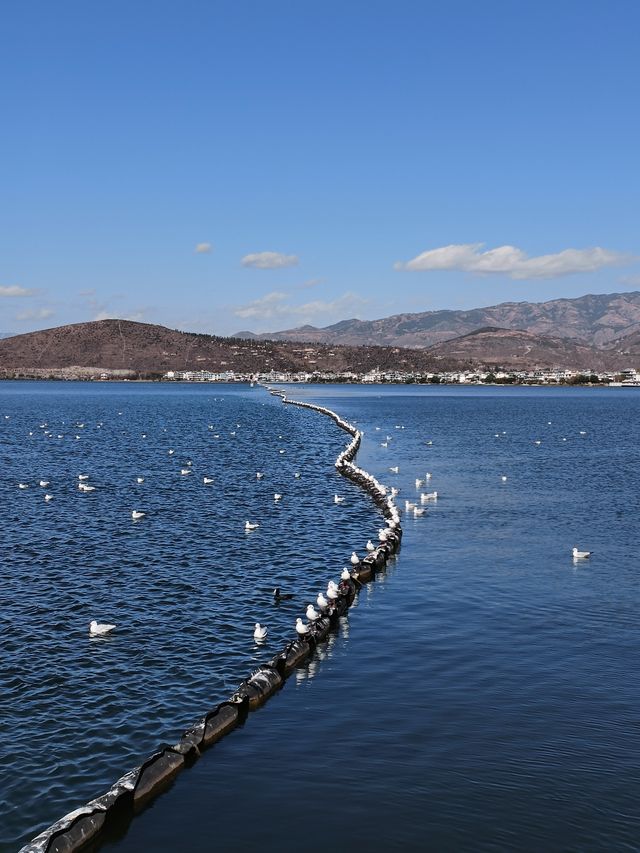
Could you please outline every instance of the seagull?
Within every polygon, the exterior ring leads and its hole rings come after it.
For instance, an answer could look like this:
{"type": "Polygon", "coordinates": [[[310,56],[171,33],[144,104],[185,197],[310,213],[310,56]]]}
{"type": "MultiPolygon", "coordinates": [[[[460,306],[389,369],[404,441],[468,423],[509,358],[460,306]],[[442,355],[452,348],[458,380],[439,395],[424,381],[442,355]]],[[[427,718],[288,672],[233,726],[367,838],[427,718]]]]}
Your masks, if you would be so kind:
{"type": "Polygon", "coordinates": [[[84,474],[81,474],[77,476],[79,481],[84,481],[89,479],[89,475],[84,474]]]}
{"type": "Polygon", "coordinates": [[[18,486],[19,489],[26,489],[29,487],[28,484],[23,483],[19,483],[18,486]]]}
{"type": "Polygon", "coordinates": [[[214,479],[210,477],[204,477],[203,479],[203,483],[206,484],[212,484],[214,481],[214,479]]]}
{"type": "Polygon", "coordinates": [[[261,626],[260,623],[255,623],[254,634],[253,633],[254,640],[259,641],[263,641],[266,637],[269,629],[265,626],[261,626]]]}
{"type": "Polygon", "coordinates": [[[182,474],[180,475],[188,475],[191,473],[191,469],[189,468],[182,468],[180,473],[182,474]]]}
{"type": "Polygon", "coordinates": [[[438,492],[436,491],[432,491],[434,492],[426,493],[422,493],[421,496],[421,502],[423,503],[430,500],[437,500],[438,496],[438,492]]]}
{"type": "Polygon", "coordinates": [[[390,491],[391,496],[394,497],[398,495],[399,493],[399,489],[395,487],[392,487],[390,491]]]}
{"type": "Polygon", "coordinates": [[[50,485],[50,482],[45,480],[40,480],[39,482],[39,486],[45,488],[50,485]]]}
{"type": "Polygon", "coordinates": [[[256,472],[256,477],[257,479],[261,479],[264,477],[264,473],[262,472],[256,472]]]}
{"type": "Polygon", "coordinates": [[[48,502],[49,501],[53,499],[53,495],[49,494],[45,494],[44,496],[44,500],[48,502]]]}
{"type": "Polygon", "coordinates": [[[389,467],[389,471],[393,473],[399,473],[399,466],[389,467]]]}
{"type": "Polygon", "coordinates": [[[256,523],[253,523],[247,520],[245,523],[245,531],[252,531],[258,528],[260,524],[256,523]]]}
{"type": "Polygon", "coordinates": [[[276,493],[274,493],[274,501],[277,502],[281,500],[282,496],[282,494],[276,493]]]}
{"type": "Polygon", "coordinates": [[[144,477],[137,477],[136,480],[137,483],[140,484],[144,482],[144,477]]]}
{"type": "Polygon", "coordinates": [[[370,552],[374,551],[375,550],[375,546],[371,540],[369,539],[367,542],[366,546],[366,550],[370,552]]]}
{"type": "Polygon", "coordinates": [[[168,455],[173,455],[175,451],[173,449],[169,449],[168,451],[168,455]]]}
{"type": "Polygon", "coordinates": [[[355,551],[353,551],[351,557],[350,556],[350,561],[352,565],[358,565],[360,561],[360,559],[355,551]]]}
{"type": "Polygon", "coordinates": [[[432,477],[432,473],[430,472],[426,472],[425,477],[426,480],[430,480],[432,477]]]}
{"type": "Polygon", "coordinates": [[[289,600],[293,598],[293,594],[289,593],[281,593],[280,588],[276,587],[273,591],[273,597],[276,602],[284,600],[289,600]]]}
{"type": "Polygon", "coordinates": [[[132,519],[137,520],[143,518],[146,514],[147,513],[141,511],[133,510],[131,514],[132,519]]]}
{"type": "Polygon", "coordinates": [[[316,611],[312,604],[308,604],[306,611],[306,617],[309,621],[314,622],[319,619],[321,614],[316,611]]]}
{"type": "Polygon", "coordinates": [[[303,621],[299,616],[296,621],[296,631],[299,636],[306,636],[309,632],[309,627],[303,621]]]}
{"type": "Polygon", "coordinates": [[[433,441],[431,440],[429,440],[425,442],[427,446],[431,446],[433,443],[433,441]]]}
{"type": "Polygon", "coordinates": [[[344,501],[344,497],[337,494],[334,494],[334,503],[337,504],[341,503],[344,501]]]}
{"type": "Polygon", "coordinates": [[[418,517],[423,515],[426,509],[422,508],[418,508],[418,506],[414,507],[413,512],[414,517],[418,517]]]}
{"type": "Polygon", "coordinates": [[[349,580],[351,579],[351,575],[348,569],[349,568],[344,567],[341,573],[341,580],[349,580]]]}
{"type": "Polygon", "coordinates": [[[581,435],[586,435],[586,430],[580,430],[579,433],[581,435]]]}
{"type": "Polygon", "coordinates": [[[329,607],[329,603],[321,591],[318,595],[316,602],[318,606],[319,606],[321,610],[325,610],[329,607]]]}
{"type": "Polygon", "coordinates": [[[424,480],[422,479],[416,478],[415,483],[416,490],[417,489],[421,488],[424,484],[424,480]]]}
{"type": "Polygon", "coordinates": [[[574,559],[585,559],[590,557],[592,553],[591,551],[579,551],[577,547],[573,547],[572,554],[574,559]]]}
{"type": "Polygon", "coordinates": [[[294,474],[294,478],[299,479],[301,475],[299,474],[301,473],[297,472],[295,473],[294,474]]]}
{"type": "Polygon", "coordinates": [[[91,492],[95,490],[95,487],[93,486],[82,483],[79,483],[78,489],[84,492],[91,492]]]}
{"type": "Polygon", "coordinates": [[[386,442],[381,442],[380,446],[383,447],[387,448],[388,446],[388,442],[384,441],[386,442]]]}
{"type": "Polygon", "coordinates": [[[89,627],[89,632],[91,636],[98,636],[105,635],[109,633],[117,627],[113,624],[103,623],[99,623],[95,620],[91,620],[89,627]]]}

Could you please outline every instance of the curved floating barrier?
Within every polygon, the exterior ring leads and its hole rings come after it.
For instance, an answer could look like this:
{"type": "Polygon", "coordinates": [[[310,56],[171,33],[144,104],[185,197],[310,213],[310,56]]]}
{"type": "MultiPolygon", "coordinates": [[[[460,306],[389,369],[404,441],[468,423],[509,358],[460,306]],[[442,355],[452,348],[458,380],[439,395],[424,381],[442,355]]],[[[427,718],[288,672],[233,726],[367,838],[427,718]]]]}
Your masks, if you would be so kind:
{"type": "Polygon", "coordinates": [[[294,639],[268,662],[261,665],[241,683],[230,699],[219,704],[184,732],[175,745],[163,745],[138,767],[123,776],[104,794],[68,814],[41,833],[21,849],[18,853],[74,853],[97,841],[116,821],[131,818],[170,785],[175,777],[199,758],[203,750],[213,745],[245,720],[249,712],[258,708],[283,685],[287,677],[312,654],[317,644],[325,640],[331,629],[350,607],[360,586],[371,579],[399,549],[402,536],[399,513],[387,488],[374,477],[353,463],[361,443],[362,433],[330,409],[312,404],[288,399],[283,391],[266,386],[269,393],[282,399],[283,403],[309,409],[329,417],[342,429],[352,436],[352,440],[336,459],[335,466],[338,472],[365,490],[383,514],[387,525],[379,530],[377,546],[355,565],[347,578],[342,579],[337,588],[337,596],[320,618],[308,626],[309,634],[294,639]]]}

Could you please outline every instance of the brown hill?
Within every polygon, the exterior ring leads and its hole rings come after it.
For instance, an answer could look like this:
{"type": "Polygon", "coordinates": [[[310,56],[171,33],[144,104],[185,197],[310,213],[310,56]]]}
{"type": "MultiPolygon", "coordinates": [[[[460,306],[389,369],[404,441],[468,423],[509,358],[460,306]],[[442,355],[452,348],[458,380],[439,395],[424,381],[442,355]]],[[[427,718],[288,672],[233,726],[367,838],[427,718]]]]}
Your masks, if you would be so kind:
{"type": "Polygon", "coordinates": [[[427,350],[431,354],[445,359],[465,362],[477,366],[493,366],[508,369],[562,368],[566,369],[602,371],[617,370],[633,365],[634,359],[617,353],[578,343],[569,339],[535,335],[523,330],[502,329],[490,327],[432,346],[427,350]]]}
{"type": "Polygon", "coordinates": [[[558,299],[540,303],[520,302],[508,302],[493,306],[468,310],[446,310],[401,314],[372,321],[346,320],[324,328],[309,326],[260,335],[243,332],[241,336],[250,336],[254,339],[292,340],[354,345],[377,345],[412,347],[427,347],[439,342],[456,338],[478,329],[492,327],[527,331],[534,334],[574,339],[589,345],[604,346],[609,342],[640,329],[640,292],[584,295],[573,299],[558,299]]]}
{"type": "Polygon", "coordinates": [[[0,371],[10,375],[16,371],[37,371],[76,367],[104,370],[128,370],[137,374],[162,373],[172,370],[209,370],[217,372],[232,371],[245,373],[270,371],[343,371],[366,372],[377,367],[383,370],[427,371],[457,366],[445,360],[437,359],[424,350],[401,350],[376,346],[358,347],[319,345],[301,345],[295,343],[245,340],[176,331],[161,326],[122,320],[111,319],[65,326],[14,336],[0,341],[0,371]]]}

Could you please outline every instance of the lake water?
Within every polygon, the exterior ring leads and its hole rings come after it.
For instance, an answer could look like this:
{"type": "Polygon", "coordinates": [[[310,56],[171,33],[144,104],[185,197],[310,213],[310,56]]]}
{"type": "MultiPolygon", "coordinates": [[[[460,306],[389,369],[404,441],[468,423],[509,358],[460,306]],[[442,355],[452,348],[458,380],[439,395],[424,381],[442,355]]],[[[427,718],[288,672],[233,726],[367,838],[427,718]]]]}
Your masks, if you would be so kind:
{"type": "MultiPolygon", "coordinates": [[[[440,493],[423,518],[405,518],[402,552],[381,577],[363,589],[341,628],[259,713],[208,752],[106,849],[115,851],[237,849],[377,850],[638,849],[640,774],[637,521],[640,498],[639,394],[632,389],[458,388],[294,386],[291,396],[330,407],[366,432],[357,463],[401,490],[398,503],[416,495],[415,478],[433,472],[426,488],[440,493]],[[572,561],[573,545],[594,551],[589,561],[572,561]]],[[[378,528],[380,518],[365,495],[334,473],[333,460],[348,439],[330,420],[245,387],[4,383],[0,387],[0,492],[5,510],[0,636],[2,725],[0,849],[10,851],[67,811],[107,788],[120,775],[228,694],[251,669],[291,637],[295,618],[378,528]],[[119,626],[108,640],[90,640],[87,625],[94,617],[119,626]],[[270,626],[267,646],[256,648],[251,634],[255,620],[270,626]],[[269,594],[276,584],[295,594],[295,601],[275,607],[269,594]],[[78,492],[79,473],[89,473],[95,492],[78,492]],[[245,519],[261,523],[255,533],[244,533],[245,519]],[[130,518],[133,508],[148,514],[137,523],[130,518]]]]}

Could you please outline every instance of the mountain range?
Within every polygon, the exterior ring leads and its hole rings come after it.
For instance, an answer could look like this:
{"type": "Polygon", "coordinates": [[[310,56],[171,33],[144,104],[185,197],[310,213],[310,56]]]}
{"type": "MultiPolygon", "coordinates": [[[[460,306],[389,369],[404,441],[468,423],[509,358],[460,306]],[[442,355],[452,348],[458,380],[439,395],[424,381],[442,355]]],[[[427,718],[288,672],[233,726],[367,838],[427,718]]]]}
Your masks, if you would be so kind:
{"type": "Polygon", "coordinates": [[[169,371],[200,370],[243,373],[276,371],[293,372],[342,372],[365,373],[373,369],[411,373],[442,372],[480,367],[513,369],[562,368],[584,371],[615,371],[640,365],[640,292],[563,299],[542,303],[509,303],[468,311],[441,311],[399,315],[376,321],[347,320],[321,330],[310,326],[273,334],[274,340],[245,333],[229,338],[174,330],[158,325],[114,319],[80,323],[0,339],[0,376],[47,375],[47,371],[70,371],[69,376],[78,376],[80,371],[109,371],[124,375],[160,375],[169,371]],[[498,319],[502,325],[487,322],[487,318],[498,319]]]}
{"type": "Polygon", "coordinates": [[[170,371],[199,371],[253,373],[273,370],[297,372],[332,371],[337,372],[350,371],[362,373],[375,369],[428,372],[458,366],[446,357],[434,356],[424,349],[414,350],[372,346],[360,347],[245,340],[178,331],[161,326],[125,320],[109,319],[70,325],[13,336],[0,341],[0,376],[25,374],[39,376],[46,372],[81,368],[99,373],[102,369],[123,373],[157,375],[170,371]]]}
{"type": "Polygon", "coordinates": [[[355,319],[345,320],[323,328],[308,325],[298,328],[260,334],[237,332],[236,337],[255,339],[284,340],[334,344],[361,345],[377,345],[418,348],[427,347],[488,327],[523,331],[542,336],[571,339],[577,342],[601,348],[620,338],[640,329],[640,292],[588,295],[571,299],[557,299],[545,302],[508,302],[493,306],[468,310],[443,310],[400,314],[377,320],[365,321],[355,319]]]}

